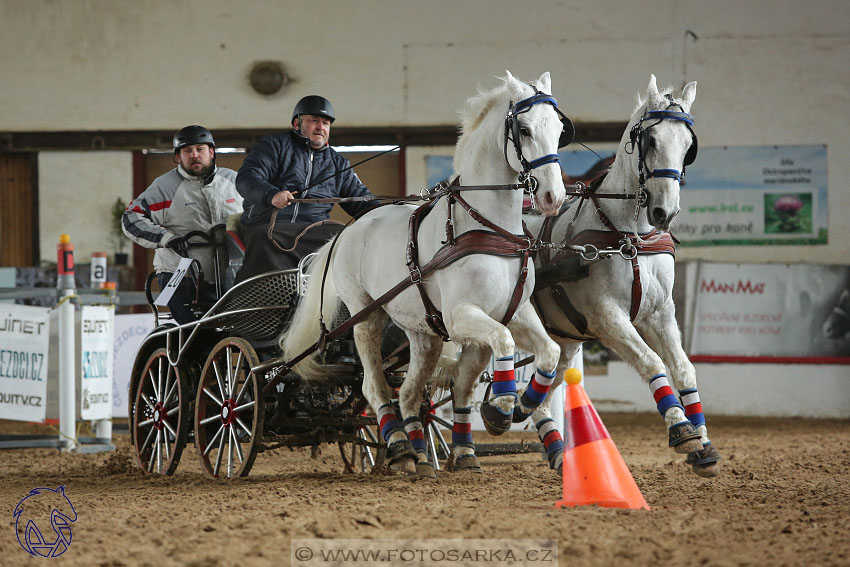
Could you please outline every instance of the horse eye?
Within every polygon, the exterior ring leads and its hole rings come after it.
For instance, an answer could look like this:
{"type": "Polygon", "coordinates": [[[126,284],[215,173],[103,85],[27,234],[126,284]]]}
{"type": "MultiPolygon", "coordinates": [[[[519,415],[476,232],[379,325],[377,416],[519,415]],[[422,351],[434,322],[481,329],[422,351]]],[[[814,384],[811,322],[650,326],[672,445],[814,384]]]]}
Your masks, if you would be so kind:
{"type": "Polygon", "coordinates": [[[521,127],[519,131],[520,131],[520,134],[524,137],[530,137],[531,135],[529,129],[525,127],[521,127]]]}

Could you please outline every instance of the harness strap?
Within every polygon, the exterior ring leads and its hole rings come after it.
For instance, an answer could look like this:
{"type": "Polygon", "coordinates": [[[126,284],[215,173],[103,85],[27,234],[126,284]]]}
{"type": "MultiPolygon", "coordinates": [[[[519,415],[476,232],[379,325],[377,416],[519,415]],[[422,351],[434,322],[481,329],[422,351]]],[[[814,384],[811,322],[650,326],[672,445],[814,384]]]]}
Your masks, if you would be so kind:
{"type": "Polygon", "coordinates": [[[444,246],[440,248],[429,263],[420,268],[418,264],[418,233],[421,220],[430,212],[432,203],[418,207],[410,217],[406,262],[410,273],[411,282],[417,284],[426,314],[426,322],[433,331],[445,341],[450,340],[442,315],[430,299],[425,288],[423,281],[427,266],[436,261],[441,268],[464,256],[475,253],[506,256],[521,256],[521,269],[508,306],[504,315],[500,322],[505,325],[511,320],[521,300],[524,286],[528,273],[528,262],[532,240],[524,225],[525,234],[521,236],[515,235],[494,224],[484,217],[457,193],[452,192],[447,196],[448,208],[444,246]],[[468,231],[458,237],[454,237],[452,217],[453,202],[460,204],[473,220],[492,231],[468,231]]]}
{"type": "Polygon", "coordinates": [[[271,217],[267,233],[267,237],[276,248],[283,252],[291,252],[296,249],[301,238],[303,236],[310,230],[317,227],[330,224],[335,225],[346,226],[342,222],[330,219],[323,220],[312,223],[303,229],[296,237],[291,248],[286,248],[277,243],[274,237],[274,230],[276,222],[277,213],[277,209],[275,209],[271,217]]]}
{"type": "Polygon", "coordinates": [[[588,328],[587,319],[574,306],[571,302],[565,290],[559,285],[554,285],[551,292],[554,300],[561,310],[567,317],[576,329],[582,335],[586,335],[588,328]]]}
{"type": "MultiPolygon", "coordinates": [[[[623,237],[628,238],[637,250],[637,255],[630,259],[632,267],[633,279],[631,289],[630,320],[634,321],[638,314],[642,298],[642,286],[638,256],[667,253],[675,256],[675,238],[668,232],[658,232],[654,230],[640,237],[632,233],[624,233],[598,230],[585,230],[578,234],[571,242],[579,242],[583,244],[591,244],[600,249],[613,247],[620,244],[623,237]],[[658,236],[653,242],[647,243],[641,240],[652,238],[658,236]]],[[[565,289],[558,284],[550,286],[553,299],[564,315],[576,329],[583,335],[587,335],[587,320],[570,301],[565,289]]],[[[544,326],[550,333],[560,337],[578,340],[586,340],[593,337],[586,336],[578,337],[559,329],[553,327],[544,319],[544,326]]],[[[538,302],[538,312],[543,320],[545,316],[538,302]]]]}

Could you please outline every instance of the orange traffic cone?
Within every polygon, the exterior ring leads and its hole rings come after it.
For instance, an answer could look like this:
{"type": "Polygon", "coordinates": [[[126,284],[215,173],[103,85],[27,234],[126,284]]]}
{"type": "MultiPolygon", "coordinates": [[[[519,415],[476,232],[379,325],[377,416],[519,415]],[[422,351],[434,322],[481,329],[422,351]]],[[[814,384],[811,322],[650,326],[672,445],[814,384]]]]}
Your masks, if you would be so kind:
{"type": "Polygon", "coordinates": [[[565,411],[565,446],[563,458],[563,498],[556,502],[556,507],[568,507],[590,505],[613,508],[650,509],[610,436],[580,383],[582,373],[573,367],[565,372],[565,381],[567,385],[565,411]]]}

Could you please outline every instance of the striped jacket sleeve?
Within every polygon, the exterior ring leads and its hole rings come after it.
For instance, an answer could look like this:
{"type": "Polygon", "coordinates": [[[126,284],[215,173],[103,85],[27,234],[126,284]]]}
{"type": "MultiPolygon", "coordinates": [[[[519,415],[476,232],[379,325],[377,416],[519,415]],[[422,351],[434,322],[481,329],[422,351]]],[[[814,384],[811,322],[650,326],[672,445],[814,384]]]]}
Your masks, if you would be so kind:
{"type": "Polygon", "coordinates": [[[173,169],[174,176],[166,174],[158,178],[142,193],[129,204],[122,217],[122,228],[126,236],[136,243],[146,248],[156,248],[164,245],[175,236],[162,226],[167,211],[178,188],[181,181],[178,174],[173,169]]]}

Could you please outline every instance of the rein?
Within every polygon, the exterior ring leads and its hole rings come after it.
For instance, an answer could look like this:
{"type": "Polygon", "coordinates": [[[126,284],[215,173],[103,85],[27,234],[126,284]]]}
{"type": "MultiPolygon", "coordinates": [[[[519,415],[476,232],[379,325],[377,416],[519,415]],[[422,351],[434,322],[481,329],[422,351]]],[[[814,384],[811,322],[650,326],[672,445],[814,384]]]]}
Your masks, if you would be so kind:
{"type": "MultiPolygon", "coordinates": [[[[529,176],[524,183],[497,185],[451,186],[447,183],[443,182],[429,189],[423,189],[419,195],[407,196],[369,196],[347,197],[312,198],[291,199],[290,203],[312,203],[331,204],[353,202],[386,201],[384,204],[399,204],[420,201],[434,201],[445,195],[463,191],[498,190],[517,190],[522,189],[526,193],[532,194],[536,187],[536,179],[529,176]]],[[[301,237],[313,228],[328,224],[347,226],[346,223],[330,219],[314,222],[303,229],[296,238],[291,248],[284,248],[273,238],[274,230],[278,213],[281,209],[274,208],[271,212],[267,232],[267,237],[276,248],[283,252],[292,252],[296,247],[301,237]]]]}

